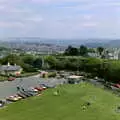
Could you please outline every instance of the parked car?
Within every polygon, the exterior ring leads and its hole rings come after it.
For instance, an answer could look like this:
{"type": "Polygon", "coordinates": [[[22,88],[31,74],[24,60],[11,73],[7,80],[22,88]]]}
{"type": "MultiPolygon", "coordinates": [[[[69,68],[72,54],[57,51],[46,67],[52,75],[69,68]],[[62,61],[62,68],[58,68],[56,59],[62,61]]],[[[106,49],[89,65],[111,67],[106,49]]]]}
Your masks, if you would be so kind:
{"type": "Polygon", "coordinates": [[[19,87],[18,94],[22,96],[22,95],[25,95],[23,97],[25,96],[25,97],[29,97],[33,95],[29,94],[23,87],[19,87]],[[23,94],[21,95],[21,94],[23,94]]]}
{"type": "Polygon", "coordinates": [[[32,95],[30,96],[34,96],[38,95],[38,90],[37,92],[35,91],[25,91],[26,93],[32,95]]]}
{"type": "Polygon", "coordinates": [[[38,90],[33,87],[29,87],[28,90],[28,91],[33,92],[38,92],[38,90]]]}
{"type": "Polygon", "coordinates": [[[46,90],[47,88],[48,87],[43,84],[38,85],[44,89],[42,90],[46,90]]]}
{"type": "Polygon", "coordinates": [[[19,92],[16,94],[24,99],[28,97],[24,94],[20,92],[19,92]]]}
{"type": "Polygon", "coordinates": [[[50,85],[44,84],[40,84],[40,87],[42,85],[43,86],[47,89],[48,88],[54,88],[56,86],[54,85],[50,85]]]}
{"type": "Polygon", "coordinates": [[[43,91],[44,89],[44,88],[40,86],[38,86],[34,87],[34,88],[39,91],[43,91]]]}
{"type": "Polygon", "coordinates": [[[114,84],[113,86],[117,88],[120,88],[120,84],[114,84]]]}
{"type": "Polygon", "coordinates": [[[22,99],[22,97],[21,97],[16,94],[17,95],[10,96],[7,98],[5,99],[9,101],[15,102],[22,99]]]}
{"type": "Polygon", "coordinates": [[[117,91],[119,91],[120,89],[118,87],[112,86],[111,85],[111,89],[117,91]]]}
{"type": "Polygon", "coordinates": [[[13,81],[17,78],[13,77],[10,77],[9,76],[8,81],[13,81]]]}
{"type": "Polygon", "coordinates": [[[4,107],[5,103],[5,101],[1,100],[0,101],[0,107],[4,107]]]}

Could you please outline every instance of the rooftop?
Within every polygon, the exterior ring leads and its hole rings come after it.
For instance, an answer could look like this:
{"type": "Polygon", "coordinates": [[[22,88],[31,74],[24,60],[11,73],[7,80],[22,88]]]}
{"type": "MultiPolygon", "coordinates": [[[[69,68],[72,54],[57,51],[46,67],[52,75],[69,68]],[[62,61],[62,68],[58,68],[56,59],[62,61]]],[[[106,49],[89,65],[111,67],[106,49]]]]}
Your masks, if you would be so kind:
{"type": "Polygon", "coordinates": [[[11,66],[6,65],[2,65],[1,67],[0,65],[0,71],[16,71],[21,69],[21,67],[16,65],[9,65],[11,66]]]}

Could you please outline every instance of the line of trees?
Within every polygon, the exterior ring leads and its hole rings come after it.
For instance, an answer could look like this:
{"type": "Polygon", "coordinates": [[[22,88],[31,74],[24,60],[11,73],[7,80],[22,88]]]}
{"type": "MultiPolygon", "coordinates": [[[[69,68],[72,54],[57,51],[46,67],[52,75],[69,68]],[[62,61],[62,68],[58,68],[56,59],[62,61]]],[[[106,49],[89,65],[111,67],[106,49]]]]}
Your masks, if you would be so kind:
{"type": "Polygon", "coordinates": [[[89,52],[92,53],[98,52],[96,53],[100,54],[98,55],[102,57],[100,58],[104,58],[103,55],[104,57],[103,53],[105,49],[102,47],[100,47],[96,48],[96,52],[95,49],[91,48],[87,48],[86,46],[82,45],[78,48],[70,46],[68,46],[68,47],[65,51],[64,55],[71,56],[82,56],[87,57],[89,52]]]}
{"type": "Polygon", "coordinates": [[[46,58],[46,62],[49,64],[49,68],[52,69],[60,70],[64,70],[79,71],[89,73],[93,76],[91,77],[97,77],[95,76],[105,79],[107,81],[116,82],[120,82],[120,61],[107,60],[94,58],[77,57],[56,57],[50,56],[46,58]]]}
{"type": "Polygon", "coordinates": [[[70,56],[79,56],[77,55],[83,56],[87,56],[88,54],[88,48],[86,46],[82,45],[81,44],[80,48],[72,47],[73,46],[68,46],[68,48],[66,49],[64,54],[70,56]]]}
{"type": "Polygon", "coordinates": [[[118,82],[120,82],[120,61],[110,60],[101,59],[85,57],[74,56],[44,56],[44,67],[43,64],[43,56],[36,57],[31,55],[26,55],[20,56],[14,55],[10,55],[2,59],[0,59],[0,63],[5,65],[6,63],[7,65],[8,61],[12,64],[16,64],[21,66],[24,70],[26,72],[35,72],[40,69],[49,69],[62,70],[79,71],[89,73],[94,77],[97,76],[101,78],[103,78],[107,81],[118,82]]]}
{"type": "Polygon", "coordinates": [[[18,56],[18,55],[11,54],[7,56],[2,59],[0,59],[0,64],[5,65],[6,65],[9,61],[11,65],[12,65],[16,64],[21,66],[24,70],[26,72],[35,72],[39,69],[41,68],[42,64],[42,58],[40,57],[36,57],[32,55],[22,55],[18,56]]]}

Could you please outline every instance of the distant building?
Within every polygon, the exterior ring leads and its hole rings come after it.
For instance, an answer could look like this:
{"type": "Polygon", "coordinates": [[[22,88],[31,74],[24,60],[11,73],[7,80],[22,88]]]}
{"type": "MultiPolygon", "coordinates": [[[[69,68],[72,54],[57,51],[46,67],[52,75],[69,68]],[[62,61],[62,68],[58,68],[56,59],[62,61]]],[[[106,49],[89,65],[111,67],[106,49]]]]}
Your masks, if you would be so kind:
{"type": "Polygon", "coordinates": [[[91,57],[95,57],[95,58],[99,57],[97,53],[88,52],[88,56],[91,57]]]}
{"type": "Polygon", "coordinates": [[[114,49],[116,48],[112,49],[106,50],[108,51],[104,53],[106,59],[117,60],[119,60],[120,58],[120,50],[118,49],[114,49]]]}
{"type": "Polygon", "coordinates": [[[120,60],[120,52],[118,55],[118,60],[120,60]]]}
{"type": "Polygon", "coordinates": [[[68,83],[71,84],[76,84],[80,82],[81,80],[82,82],[83,76],[79,76],[73,75],[71,76],[70,76],[66,79],[68,79],[68,83]]]}
{"type": "Polygon", "coordinates": [[[10,63],[7,64],[9,65],[1,65],[0,68],[0,74],[5,75],[12,75],[19,76],[21,74],[22,70],[23,69],[19,66],[15,64],[16,65],[10,65],[10,63]]]}

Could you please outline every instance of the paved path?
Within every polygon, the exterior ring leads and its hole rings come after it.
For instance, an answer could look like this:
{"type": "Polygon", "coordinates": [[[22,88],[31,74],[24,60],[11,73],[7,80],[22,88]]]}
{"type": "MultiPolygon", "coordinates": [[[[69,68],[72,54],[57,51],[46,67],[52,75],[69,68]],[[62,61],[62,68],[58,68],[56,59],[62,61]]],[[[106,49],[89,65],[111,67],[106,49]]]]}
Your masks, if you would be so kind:
{"type": "Polygon", "coordinates": [[[47,79],[39,78],[39,76],[31,76],[33,77],[21,78],[23,79],[19,78],[18,77],[15,81],[9,82],[11,81],[0,82],[0,99],[3,99],[7,97],[7,96],[14,95],[17,91],[17,90],[16,86],[20,85],[26,88],[33,86],[33,87],[39,84],[45,84],[51,86],[51,87],[57,85],[57,84],[61,84],[66,80],[64,79],[59,79],[59,80],[55,78],[47,79]]]}

